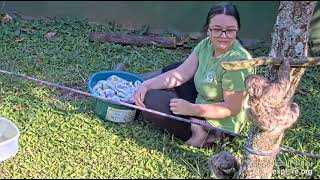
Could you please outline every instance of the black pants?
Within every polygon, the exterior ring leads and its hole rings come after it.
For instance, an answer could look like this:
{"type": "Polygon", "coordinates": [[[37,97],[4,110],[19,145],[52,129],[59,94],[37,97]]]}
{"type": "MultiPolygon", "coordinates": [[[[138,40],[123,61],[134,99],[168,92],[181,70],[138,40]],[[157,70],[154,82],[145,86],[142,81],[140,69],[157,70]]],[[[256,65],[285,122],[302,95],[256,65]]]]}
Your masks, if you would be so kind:
{"type": "MultiPolygon", "coordinates": [[[[194,104],[197,94],[197,92],[192,79],[180,86],[175,88],[174,90],[151,90],[147,91],[144,102],[146,108],[169,114],[173,114],[170,109],[170,100],[174,98],[180,98],[188,101],[194,104]]],[[[143,111],[142,113],[145,119],[163,130],[167,131],[175,137],[184,141],[188,140],[192,136],[191,129],[191,124],[186,122],[180,121],[166,117],[158,115],[143,111]]],[[[164,73],[179,66],[183,62],[178,62],[165,67],[162,69],[162,73],[164,73]]],[[[179,117],[189,118],[185,116],[181,116],[179,117]]]]}

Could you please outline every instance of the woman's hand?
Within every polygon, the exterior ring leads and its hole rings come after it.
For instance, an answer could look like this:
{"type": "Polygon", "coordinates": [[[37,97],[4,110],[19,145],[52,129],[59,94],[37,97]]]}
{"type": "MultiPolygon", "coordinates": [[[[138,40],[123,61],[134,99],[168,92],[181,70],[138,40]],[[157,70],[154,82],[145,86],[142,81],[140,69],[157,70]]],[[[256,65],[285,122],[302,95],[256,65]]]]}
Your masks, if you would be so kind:
{"type": "Polygon", "coordinates": [[[192,115],[193,113],[192,109],[193,104],[183,99],[180,99],[174,98],[170,100],[170,109],[174,114],[181,115],[192,115]]]}
{"type": "Polygon", "coordinates": [[[143,104],[145,96],[147,91],[148,91],[148,89],[146,85],[142,83],[136,91],[134,95],[135,103],[138,106],[145,107],[144,102],[143,104]]]}

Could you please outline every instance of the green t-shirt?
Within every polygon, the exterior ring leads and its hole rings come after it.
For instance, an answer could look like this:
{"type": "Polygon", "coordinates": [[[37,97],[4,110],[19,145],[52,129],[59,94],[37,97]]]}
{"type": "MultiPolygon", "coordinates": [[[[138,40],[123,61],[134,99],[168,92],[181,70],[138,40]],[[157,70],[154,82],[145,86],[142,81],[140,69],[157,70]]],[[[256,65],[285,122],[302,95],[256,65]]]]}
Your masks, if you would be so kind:
{"type": "MultiPolygon", "coordinates": [[[[196,100],[196,104],[210,104],[224,101],[223,90],[234,91],[245,91],[245,86],[244,82],[246,77],[251,74],[255,74],[255,69],[253,68],[231,71],[224,70],[220,63],[224,62],[238,60],[243,60],[252,58],[249,52],[243,48],[241,44],[236,40],[233,45],[231,49],[226,52],[218,57],[213,57],[214,51],[211,40],[208,36],[200,42],[194,49],[198,59],[198,67],[194,77],[194,81],[198,94],[196,100]]],[[[240,132],[246,120],[246,105],[248,98],[246,97],[242,106],[240,113],[234,116],[229,117],[221,119],[207,119],[211,125],[220,128],[230,131],[235,132],[240,132]]]]}

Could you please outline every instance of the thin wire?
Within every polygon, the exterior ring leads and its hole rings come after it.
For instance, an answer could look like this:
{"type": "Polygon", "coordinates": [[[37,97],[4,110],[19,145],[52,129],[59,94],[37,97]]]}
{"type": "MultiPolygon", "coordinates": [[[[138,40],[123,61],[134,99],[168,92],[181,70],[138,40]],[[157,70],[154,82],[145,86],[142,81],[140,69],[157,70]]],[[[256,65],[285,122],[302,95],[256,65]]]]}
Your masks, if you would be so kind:
{"type": "Polygon", "coordinates": [[[251,148],[246,145],[244,145],[244,149],[248,152],[255,155],[264,156],[277,156],[280,152],[281,151],[275,152],[259,152],[251,148]]]}
{"type": "MultiPolygon", "coordinates": [[[[35,79],[35,78],[11,72],[0,69],[0,73],[13,76],[13,77],[17,77],[28,80],[33,81],[50,86],[62,89],[71,91],[76,93],[95,98],[100,99],[100,100],[114,104],[121,105],[148,112],[173,119],[193,124],[196,124],[210,129],[219,130],[223,132],[231,135],[240,137],[247,138],[247,136],[237,133],[232,132],[222,129],[209,125],[204,121],[199,119],[194,118],[190,119],[186,119],[181,117],[168,114],[153,110],[134,105],[128,103],[113,101],[105,98],[101,96],[99,96],[89,93],[75,89],[63,86],[53,83],[41,80],[35,79]]],[[[320,155],[318,155],[312,154],[290,149],[280,147],[280,151],[282,152],[286,152],[303,155],[308,157],[320,159],[320,155]]],[[[260,153],[258,152],[257,152],[251,151],[258,154],[260,153]]]]}

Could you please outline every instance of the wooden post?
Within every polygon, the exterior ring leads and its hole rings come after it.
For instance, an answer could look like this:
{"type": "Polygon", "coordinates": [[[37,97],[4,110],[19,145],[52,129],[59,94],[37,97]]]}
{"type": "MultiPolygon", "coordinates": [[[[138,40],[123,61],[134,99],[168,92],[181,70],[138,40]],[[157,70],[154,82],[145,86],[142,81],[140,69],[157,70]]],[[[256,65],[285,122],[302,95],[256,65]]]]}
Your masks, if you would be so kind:
{"type": "MultiPolygon", "coordinates": [[[[270,57],[257,57],[259,58],[255,58],[247,60],[232,61],[228,62],[224,62],[221,64],[224,69],[229,70],[236,70],[249,68],[253,67],[270,65],[275,66],[280,66],[280,65],[284,59],[279,57],[274,58],[270,57]]],[[[290,67],[304,67],[311,66],[320,65],[320,57],[304,57],[300,58],[292,58],[290,61],[290,67]]]]}

